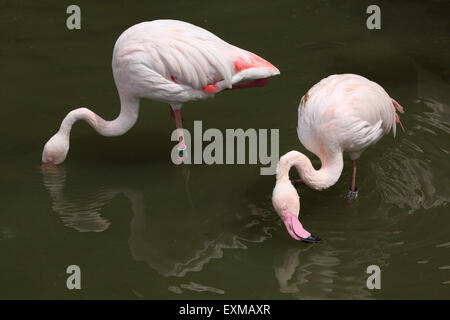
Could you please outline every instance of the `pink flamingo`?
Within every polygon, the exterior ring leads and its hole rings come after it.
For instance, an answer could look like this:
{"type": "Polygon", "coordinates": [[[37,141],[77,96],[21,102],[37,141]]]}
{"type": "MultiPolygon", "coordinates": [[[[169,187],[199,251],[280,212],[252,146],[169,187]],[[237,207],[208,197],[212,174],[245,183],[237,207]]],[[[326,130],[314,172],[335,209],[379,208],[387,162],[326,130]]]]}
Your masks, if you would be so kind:
{"type": "Polygon", "coordinates": [[[343,168],[343,152],[348,152],[353,163],[353,169],[349,197],[353,199],[357,197],[356,180],[356,166],[357,160],[365,149],[376,142],[383,136],[392,130],[394,137],[396,133],[396,121],[404,128],[396,111],[403,113],[403,108],[393,99],[386,92],[380,85],[361,76],[352,74],[332,75],[322,80],[311,88],[301,99],[298,110],[298,124],[297,133],[302,144],[310,151],[320,158],[322,166],[317,171],[305,155],[296,151],[291,151],[281,157],[277,168],[276,185],[273,191],[272,200],[274,208],[281,217],[289,233],[294,239],[309,242],[320,242],[319,238],[313,236],[305,230],[298,219],[300,208],[300,202],[298,194],[289,178],[290,167],[295,166],[303,183],[317,190],[323,190],[335,184],[341,175],[343,168]]]}
{"type": "Polygon", "coordinates": [[[117,136],[126,133],[137,121],[140,97],[169,103],[171,114],[175,119],[179,138],[179,163],[187,156],[183,138],[181,109],[184,102],[212,97],[215,93],[228,89],[232,89],[264,86],[268,81],[270,76],[279,75],[279,70],[267,61],[252,53],[229,44],[208,31],[188,23],[174,20],[155,20],[134,25],[121,34],[114,47],[112,62],[113,73],[121,104],[120,114],[115,120],[106,121],[87,108],[80,108],[69,112],[62,122],[58,132],[45,144],[42,155],[42,162],[47,163],[60,164],[65,160],[69,147],[69,137],[72,126],[78,120],[84,120],[100,134],[104,136],[117,136]]]}

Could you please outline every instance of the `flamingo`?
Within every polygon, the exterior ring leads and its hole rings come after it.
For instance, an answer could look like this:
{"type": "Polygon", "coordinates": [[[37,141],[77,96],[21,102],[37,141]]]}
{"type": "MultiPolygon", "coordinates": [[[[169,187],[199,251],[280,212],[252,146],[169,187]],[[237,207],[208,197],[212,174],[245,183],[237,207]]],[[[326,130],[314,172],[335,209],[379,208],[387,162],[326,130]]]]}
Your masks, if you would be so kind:
{"type": "Polygon", "coordinates": [[[146,98],[170,104],[171,115],[175,120],[179,138],[178,149],[180,164],[187,156],[186,147],[184,143],[181,109],[185,102],[212,97],[222,90],[264,86],[271,76],[280,74],[278,69],[257,55],[227,43],[207,30],[185,22],[173,20],[155,20],[137,24],[124,31],[119,37],[114,46],[112,61],[113,74],[120,99],[121,107],[119,116],[110,122],[105,120],[87,108],[78,108],[68,113],[62,122],[57,133],[52,136],[44,146],[42,157],[42,163],[61,164],[65,159],[69,149],[69,140],[71,128],[77,120],[84,120],[100,134],[104,136],[118,136],[127,132],[136,122],[138,115],[140,98],[146,98]]]}
{"type": "Polygon", "coordinates": [[[382,137],[392,131],[395,138],[397,122],[404,129],[397,112],[404,113],[403,107],[390,97],[380,85],[361,76],[353,74],[341,74],[330,76],[322,80],[311,88],[301,99],[298,110],[298,122],[297,133],[302,144],[310,151],[321,159],[321,167],[318,171],[313,167],[308,157],[297,151],[290,151],[281,157],[277,167],[276,183],[272,196],[272,202],[275,209],[282,219],[289,233],[294,239],[309,242],[319,242],[320,239],[310,234],[302,225],[298,219],[300,208],[300,200],[294,185],[289,178],[289,170],[294,165],[300,176],[301,182],[314,189],[321,190],[328,188],[336,183],[343,171],[343,152],[349,153],[353,166],[351,184],[348,197],[354,200],[357,196],[356,179],[356,168],[357,160],[365,149],[374,144],[382,137]]]}

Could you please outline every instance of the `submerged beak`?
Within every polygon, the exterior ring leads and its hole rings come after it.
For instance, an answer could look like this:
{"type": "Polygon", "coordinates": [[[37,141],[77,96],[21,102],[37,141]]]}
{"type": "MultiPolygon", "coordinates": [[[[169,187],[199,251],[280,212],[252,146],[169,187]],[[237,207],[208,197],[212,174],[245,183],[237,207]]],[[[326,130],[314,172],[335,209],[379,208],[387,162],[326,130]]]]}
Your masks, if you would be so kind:
{"type": "Polygon", "coordinates": [[[322,241],[321,239],[312,235],[306,230],[305,230],[300,222],[296,216],[286,210],[282,215],[282,219],[286,227],[288,232],[293,239],[301,241],[311,243],[318,243],[322,241]]]}

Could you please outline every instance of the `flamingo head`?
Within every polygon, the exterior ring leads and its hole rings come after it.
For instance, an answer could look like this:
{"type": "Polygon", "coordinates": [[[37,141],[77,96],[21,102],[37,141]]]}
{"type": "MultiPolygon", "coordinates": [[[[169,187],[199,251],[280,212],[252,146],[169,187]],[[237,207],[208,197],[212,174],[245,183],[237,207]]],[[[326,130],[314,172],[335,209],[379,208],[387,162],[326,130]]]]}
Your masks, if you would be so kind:
{"type": "Polygon", "coordinates": [[[58,132],[48,140],[44,147],[42,155],[42,163],[58,164],[63,163],[67,155],[69,148],[69,138],[61,132],[58,132]]]}
{"type": "Polygon", "coordinates": [[[305,229],[303,227],[298,218],[300,209],[300,199],[296,190],[289,180],[283,182],[278,181],[274,189],[272,197],[272,202],[275,209],[283,221],[290,236],[296,240],[311,243],[316,243],[321,242],[321,239],[312,235],[305,229]]]}

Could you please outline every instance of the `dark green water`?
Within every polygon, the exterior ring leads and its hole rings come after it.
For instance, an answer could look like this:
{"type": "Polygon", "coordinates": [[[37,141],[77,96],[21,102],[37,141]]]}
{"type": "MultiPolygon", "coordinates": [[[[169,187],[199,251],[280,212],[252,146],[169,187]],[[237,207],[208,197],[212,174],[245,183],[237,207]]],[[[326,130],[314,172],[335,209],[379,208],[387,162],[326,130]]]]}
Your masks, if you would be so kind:
{"type": "Polygon", "coordinates": [[[125,1],[109,2],[77,1],[82,13],[82,30],[69,31],[65,24],[68,1],[0,1],[0,53],[2,122],[0,128],[0,290],[0,298],[50,298],[241,299],[339,299],[450,298],[449,134],[450,105],[450,3],[446,1],[397,1],[381,4],[382,30],[370,31],[366,27],[368,1],[289,1],[209,2],[201,4],[190,1],[125,1]],[[206,28],[232,44],[256,52],[277,66],[282,73],[263,88],[221,93],[213,99],[186,104],[183,110],[186,129],[193,129],[193,120],[203,120],[203,128],[280,128],[280,154],[295,149],[308,154],[317,167],[320,162],[300,145],[295,132],[297,108],[301,96],[314,84],[331,73],[359,73],[381,84],[407,111],[401,118],[408,131],[388,136],[362,154],[358,169],[359,200],[350,205],[343,199],[350,180],[351,163],[347,159],[341,180],[329,190],[320,192],[301,187],[302,224],[326,241],[316,246],[292,241],[272,208],[270,197],[275,181],[273,176],[259,176],[260,165],[196,165],[177,167],[170,162],[170,134],[175,126],[165,104],[142,100],[138,124],[123,137],[103,138],[84,123],[77,123],[72,132],[71,147],[67,161],[57,169],[40,170],[40,159],[43,145],[57,129],[66,112],[84,105],[107,119],[113,119],[119,112],[119,102],[111,72],[112,47],[121,32],[135,23],[160,18],[182,19],[206,28]],[[66,268],[73,263],[82,268],[81,291],[66,289],[66,268]],[[366,268],[373,264],[381,266],[381,290],[368,290],[366,268]]]}

